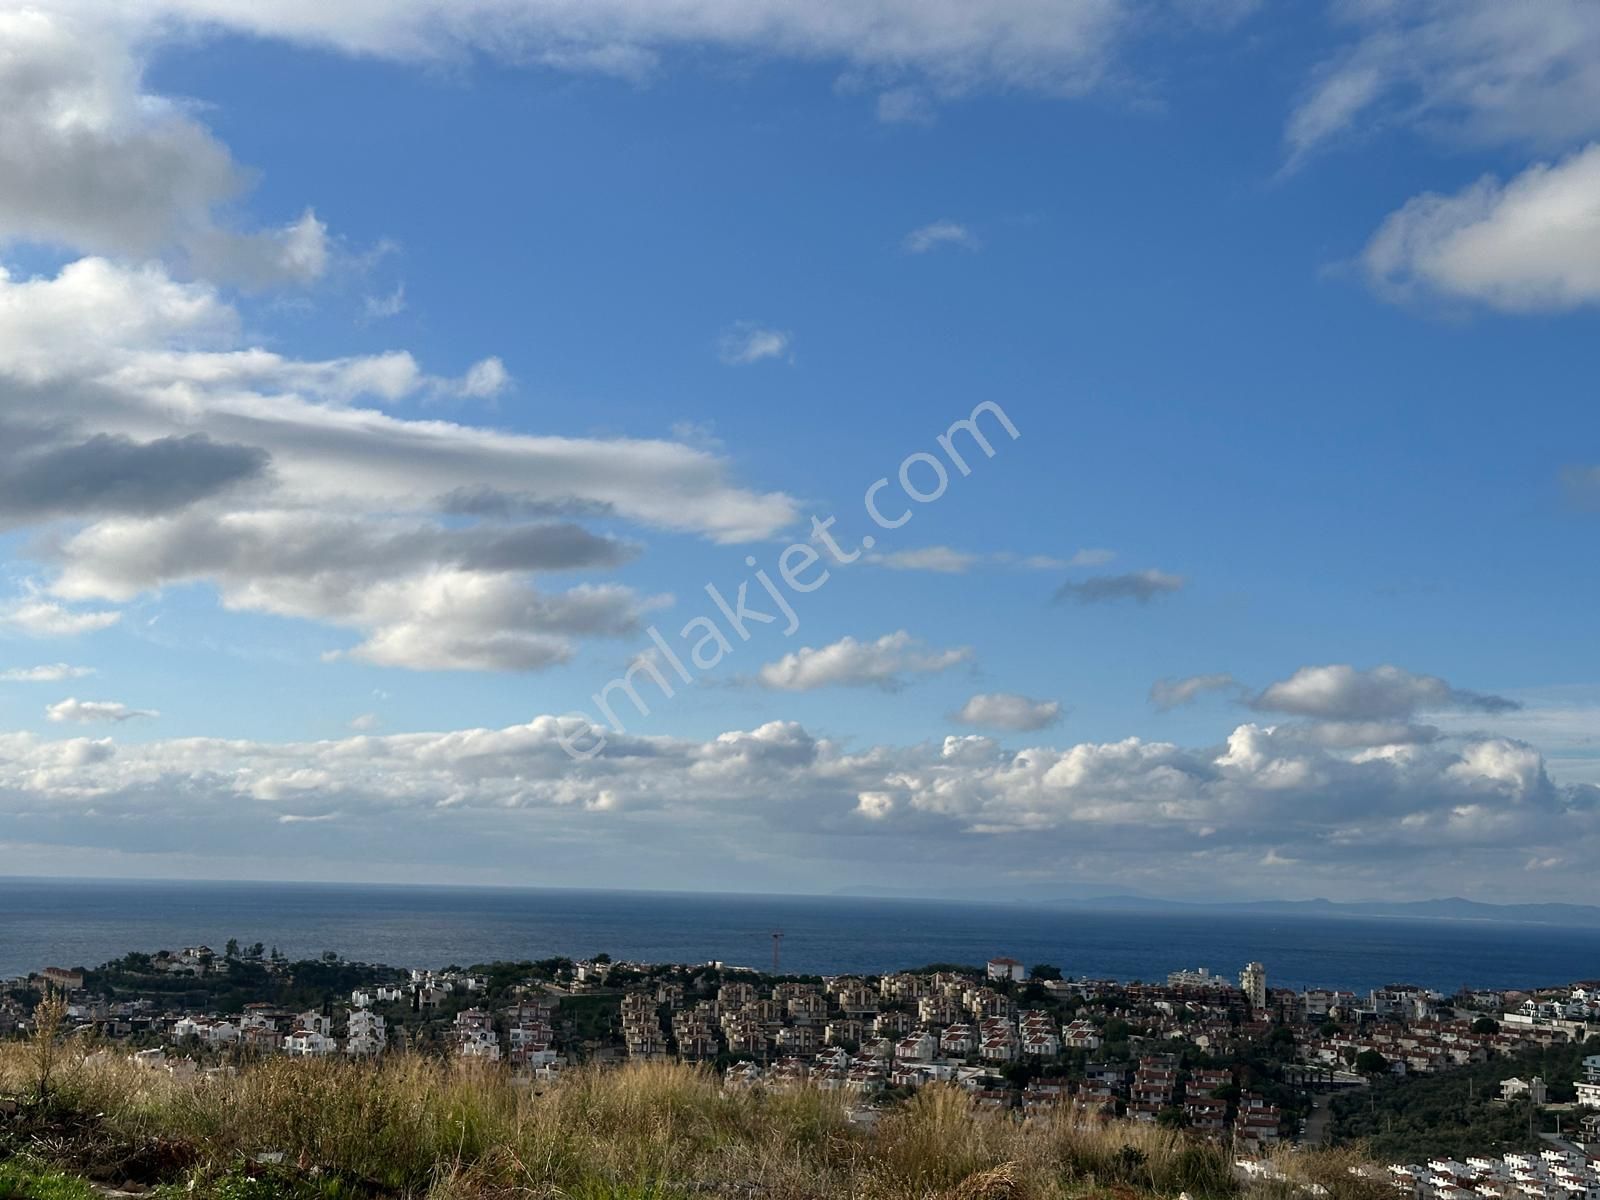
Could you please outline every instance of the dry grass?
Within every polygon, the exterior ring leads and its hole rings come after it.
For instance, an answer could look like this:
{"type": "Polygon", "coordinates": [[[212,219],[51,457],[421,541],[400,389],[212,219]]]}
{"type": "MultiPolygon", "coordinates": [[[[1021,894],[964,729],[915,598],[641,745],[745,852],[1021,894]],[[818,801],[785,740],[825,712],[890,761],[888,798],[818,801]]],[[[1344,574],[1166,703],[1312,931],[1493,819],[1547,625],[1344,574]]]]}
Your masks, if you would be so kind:
{"type": "MultiPolygon", "coordinates": [[[[1104,1121],[1069,1109],[1021,1122],[1013,1114],[976,1111],[964,1092],[929,1087],[867,1129],[850,1122],[843,1097],[814,1089],[726,1095],[712,1072],[690,1066],[658,1063],[573,1071],[556,1083],[528,1087],[501,1071],[397,1054],[377,1063],[273,1058],[231,1074],[185,1081],[106,1053],[62,1056],[54,1075],[55,1103],[95,1117],[92,1135],[125,1146],[156,1140],[189,1148],[197,1196],[206,1194],[205,1182],[269,1154],[305,1177],[342,1181],[369,1195],[461,1200],[509,1197],[636,1198],[715,1196],[793,1198],[860,1197],[864,1200],[1043,1200],[1097,1196],[1238,1196],[1227,1151],[1154,1126],[1104,1121]]],[[[1335,1200],[1366,1200],[1344,1184],[1343,1162],[1296,1154],[1297,1179],[1338,1184],[1335,1200]]],[[[0,1091],[26,1089],[33,1064],[23,1046],[0,1046],[0,1091]]]]}

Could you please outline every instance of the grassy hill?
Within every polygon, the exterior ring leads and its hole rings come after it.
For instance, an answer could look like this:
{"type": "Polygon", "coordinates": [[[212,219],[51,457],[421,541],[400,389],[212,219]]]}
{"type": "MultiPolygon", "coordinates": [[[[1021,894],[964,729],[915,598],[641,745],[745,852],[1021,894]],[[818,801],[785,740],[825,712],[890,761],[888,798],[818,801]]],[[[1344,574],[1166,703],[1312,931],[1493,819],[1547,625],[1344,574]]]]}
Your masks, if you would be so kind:
{"type": "MultiPolygon", "coordinates": [[[[1067,1111],[1022,1122],[1010,1114],[976,1111],[965,1093],[931,1088],[863,1123],[837,1094],[811,1090],[726,1094],[714,1073],[667,1062],[576,1071],[549,1085],[520,1084],[498,1068],[473,1068],[419,1055],[397,1055],[378,1063],[275,1059],[187,1082],[109,1051],[56,1048],[54,1061],[42,1062],[39,1046],[0,1044],[0,1095],[11,1097],[16,1112],[0,1116],[0,1200],[87,1200],[89,1181],[150,1189],[174,1200],[402,1200],[508,1200],[512,1197],[633,1198],[743,1197],[995,1200],[1010,1198],[1240,1197],[1227,1151],[1154,1126],[1102,1121],[1067,1111]]],[[[1339,1155],[1285,1156],[1296,1177],[1326,1183],[1335,1200],[1373,1200],[1384,1191],[1349,1175],[1339,1155]]],[[[1292,1195],[1291,1187],[1251,1193],[1292,1195]]]]}

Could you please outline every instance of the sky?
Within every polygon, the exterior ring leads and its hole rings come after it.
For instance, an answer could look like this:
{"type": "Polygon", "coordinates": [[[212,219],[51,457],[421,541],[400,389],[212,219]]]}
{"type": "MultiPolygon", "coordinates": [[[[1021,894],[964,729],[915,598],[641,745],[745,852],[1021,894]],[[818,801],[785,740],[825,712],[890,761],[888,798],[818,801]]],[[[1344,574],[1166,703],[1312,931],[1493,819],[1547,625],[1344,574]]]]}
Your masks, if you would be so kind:
{"type": "Polygon", "coordinates": [[[363,0],[240,5],[219,0],[0,2],[0,872],[30,875],[362,880],[807,892],[876,886],[923,894],[1600,901],[1600,675],[1593,613],[1600,586],[1600,426],[1594,393],[1600,286],[1600,7],[1586,0],[1508,6],[1495,0],[993,0],[980,6],[885,0],[363,0]]]}

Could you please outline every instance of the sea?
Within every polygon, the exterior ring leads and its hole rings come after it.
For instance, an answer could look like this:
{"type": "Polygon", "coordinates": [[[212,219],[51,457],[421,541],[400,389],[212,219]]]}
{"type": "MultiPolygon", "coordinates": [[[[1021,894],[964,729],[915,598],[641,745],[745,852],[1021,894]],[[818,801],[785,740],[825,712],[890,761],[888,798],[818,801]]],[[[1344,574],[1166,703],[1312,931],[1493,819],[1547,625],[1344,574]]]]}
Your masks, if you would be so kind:
{"type": "Polygon", "coordinates": [[[1250,960],[1265,963],[1272,987],[1322,986],[1361,991],[1391,983],[1410,983],[1451,993],[1462,986],[1526,988],[1600,977],[1600,929],[1511,923],[1219,912],[1097,910],[1091,907],[872,898],[427,886],[77,880],[0,877],[0,980],[54,965],[94,967],[127,953],[205,944],[220,950],[230,938],[277,948],[292,958],[314,957],[331,950],[350,960],[427,968],[563,956],[691,963],[714,962],[771,970],[776,931],[782,971],[799,974],[879,973],[937,963],[980,964],[997,955],[1058,966],[1070,977],[1153,981],[1176,969],[1204,967],[1233,977],[1250,960]]]}

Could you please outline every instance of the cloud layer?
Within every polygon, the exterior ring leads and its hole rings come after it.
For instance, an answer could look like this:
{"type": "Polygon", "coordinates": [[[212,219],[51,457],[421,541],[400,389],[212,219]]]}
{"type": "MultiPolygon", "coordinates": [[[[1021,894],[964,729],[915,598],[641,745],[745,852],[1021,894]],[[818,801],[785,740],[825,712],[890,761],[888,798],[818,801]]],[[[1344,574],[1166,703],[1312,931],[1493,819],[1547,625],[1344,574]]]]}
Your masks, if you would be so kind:
{"type": "Polygon", "coordinates": [[[440,395],[487,396],[505,385],[505,368],[486,358],[457,379],[428,375],[405,352],[312,362],[237,344],[238,323],[229,305],[208,285],[175,281],[159,267],[128,268],[103,259],[82,259],[45,278],[0,283],[0,524],[53,527],[45,546],[46,590],[13,603],[2,618],[17,629],[56,636],[102,628],[116,621],[114,605],[179,584],[210,584],[228,607],[324,622],[362,635],[351,654],[382,665],[427,669],[532,670],[571,658],[576,638],[628,634],[651,599],[614,584],[587,582],[556,592],[541,586],[553,574],[609,572],[638,553],[637,545],[539,516],[567,512],[733,541],[768,536],[796,516],[787,496],[749,492],[726,482],[727,466],[711,451],[672,441],[543,437],[392,415],[381,407],[440,395]]]}
{"type": "Polygon", "coordinates": [[[1523,864],[1537,857],[1579,884],[1600,844],[1600,789],[1553,785],[1536,750],[1514,739],[1480,734],[1418,742],[1328,745],[1308,726],[1238,725],[1217,744],[1190,747],[1142,740],[1010,747],[982,736],[850,749],[782,721],[701,740],[613,735],[601,755],[577,764],[562,751],[562,722],[545,716],[522,726],[286,744],[198,739],[138,744],[0,734],[0,813],[25,822],[31,839],[66,846],[116,845],[133,855],[169,852],[180,827],[183,851],[199,860],[253,847],[266,868],[310,850],[321,861],[461,863],[525,872],[527,853],[582,845],[584,863],[603,861],[645,841],[646,860],[663,869],[687,855],[720,863],[723,883],[913,882],[935,869],[943,879],[1058,877],[1159,884],[1167,891],[1214,888],[1218,870],[1248,873],[1268,889],[1354,891],[1367,876],[1392,884],[1395,865],[1404,862],[1408,891],[1423,895],[1471,873],[1489,894],[1516,895],[1523,864]],[[285,835],[284,818],[318,818],[314,845],[285,835]],[[758,852],[763,844],[783,845],[782,860],[758,852]]]}

